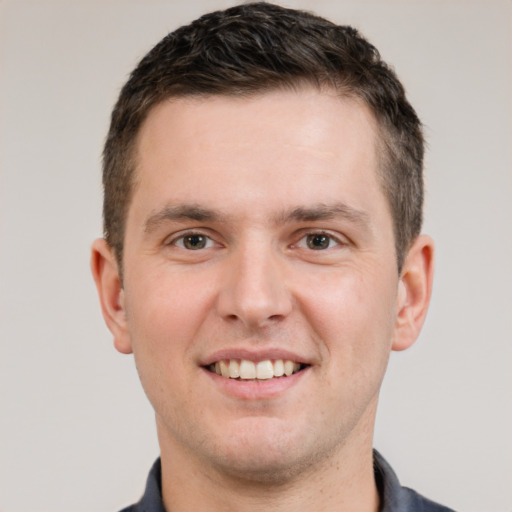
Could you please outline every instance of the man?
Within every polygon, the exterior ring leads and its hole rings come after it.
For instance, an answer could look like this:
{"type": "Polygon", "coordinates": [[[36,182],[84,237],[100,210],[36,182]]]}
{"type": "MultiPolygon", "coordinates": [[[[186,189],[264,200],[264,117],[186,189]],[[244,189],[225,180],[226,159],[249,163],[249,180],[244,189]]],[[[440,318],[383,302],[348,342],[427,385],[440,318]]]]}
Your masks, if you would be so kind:
{"type": "Polygon", "coordinates": [[[400,485],[391,468],[371,446],[379,391],[391,350],[405,350],[415,341],[423,323],[430,298],[433,268],[433,242],[420,233],[422,214],[422,174],[423,138],[419,121],[394,73],[381,61],[377,51],[352,28],[337,26],[313,15],[268,4],[249,4],[209,14],[165,37],[140,63],[119,95],[104,152],[104,239],[94,242],[91,263],[105,319],[120,353],[133,353],[141,381],[155,410],[161,459],[153,466],[142,502],[126,510],[175,512],[204,510],[345,511],[449,511],[400,485]]]}

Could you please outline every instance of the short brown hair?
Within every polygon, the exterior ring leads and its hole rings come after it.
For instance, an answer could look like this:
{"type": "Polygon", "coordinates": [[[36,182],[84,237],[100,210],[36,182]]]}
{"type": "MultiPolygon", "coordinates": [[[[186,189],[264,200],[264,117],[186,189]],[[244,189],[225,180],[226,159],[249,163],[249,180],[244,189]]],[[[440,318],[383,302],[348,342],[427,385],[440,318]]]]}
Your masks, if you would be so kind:
{"type": "Polygon", "coordinates": [[[123,88],[112,114],[111,123],[103,154],[104,216],[104,236],[115,254],[121,271],[126,217],[135,185],[135,154],[136,138],[142,123],[155,105],[171,97],[221,95],[246,96],[280,88],[296,88],[302,84],[333,88],[342,95],[362,99],[370,108],[378,123],[382,150],[380,174],[383,188],[389,202],[393,218],[396,251],[399,272],[408,248],[421,229],[423,196],[423,162],[424,144],[420,120],[405,96],[404,88],[393,71],[381,59],[378,51],[351,26],[340,26],[310,13],[266,3],[250,3],[207,14],[167,35],[140,62],[123,88]]]}

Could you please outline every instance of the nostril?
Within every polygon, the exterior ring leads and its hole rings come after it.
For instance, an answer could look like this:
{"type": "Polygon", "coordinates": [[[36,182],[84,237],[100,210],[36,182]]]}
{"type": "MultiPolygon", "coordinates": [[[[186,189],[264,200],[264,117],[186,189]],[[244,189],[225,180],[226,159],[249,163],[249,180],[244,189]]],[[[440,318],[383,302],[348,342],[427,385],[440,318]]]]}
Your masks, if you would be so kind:
{"type": "Polygon", "coordinates": [[[249,266],[249,262],[244,262],[243,268],[234,269],[234,274],[224,282],[217,296],[216,310],[220,317],[229,323],[240,322],[251,328],[271,323],[276,323],[286,317],[292,309],[292,301],[287,288],[279,277],[267,264],[263,269],[261,263],[249,266]]]}

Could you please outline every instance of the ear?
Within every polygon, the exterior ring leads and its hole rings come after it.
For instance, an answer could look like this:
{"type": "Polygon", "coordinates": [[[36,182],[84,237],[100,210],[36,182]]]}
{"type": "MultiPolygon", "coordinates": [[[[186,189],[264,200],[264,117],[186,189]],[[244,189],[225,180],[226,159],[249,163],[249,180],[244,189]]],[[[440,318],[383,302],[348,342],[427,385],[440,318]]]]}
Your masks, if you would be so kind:
{"type": "Polygon", "coordinates": [[[400,277],[397,301],[397,315],[394,340],[392,346],[392,350],[399,351],[409,348],[418,337],[426,316],[431,296],[434,266],[434,245],[432,239],[425,235],[420,235],[416,239],[407,253],[400,277]]]}
{"type": "Polygon", "coordinates": [[[93,242],[91,253],[91,270],[97,289],[100,301],[103,316],[106,323],[114,338],[114,346],[120,352],[126,354],[132,353],[131,341],[127,327],[124,294],[123,288],[116,259],[110,247],[104,239],[98,239],[93,242]]]}

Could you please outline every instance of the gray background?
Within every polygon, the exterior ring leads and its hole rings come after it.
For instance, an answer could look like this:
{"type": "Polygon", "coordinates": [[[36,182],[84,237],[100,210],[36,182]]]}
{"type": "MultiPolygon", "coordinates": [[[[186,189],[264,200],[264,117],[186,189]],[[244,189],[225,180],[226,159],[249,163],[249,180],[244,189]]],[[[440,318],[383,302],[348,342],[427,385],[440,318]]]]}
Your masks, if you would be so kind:
{"type": "MultiPolygon", "coordinates": [[[[123,82],[140,57],[167,32],[206,11],[235,3],[228,1],[17,1],[0,2],[0,500],[0,509],[5,512],[113,511],[140,497],[148,469],[158,452],[151,408],[141,390],[131,357],[116,353],[100,314],[88,265],[90,242],[101,233],[100,154],[111,108],[123,82]]],[[[375,444],[394,466],[404,484],[464,512],[512,511],[512,321],[512,115],[512,4],[508,1],[285,1],[285,5],[310,8],[339,22],[353,24],[373,41],[386,59],[394,65],[425,125],[430,148],[427,159],[427,206],[425,230],[437,241],[437,270],[432,307],[420,340],[410,351],[393,354],[382,393],[375,444]]]]}

